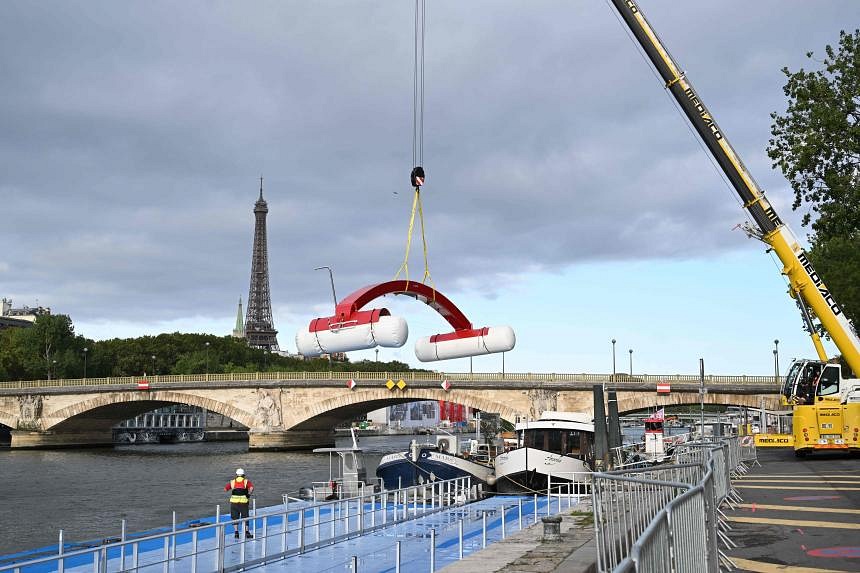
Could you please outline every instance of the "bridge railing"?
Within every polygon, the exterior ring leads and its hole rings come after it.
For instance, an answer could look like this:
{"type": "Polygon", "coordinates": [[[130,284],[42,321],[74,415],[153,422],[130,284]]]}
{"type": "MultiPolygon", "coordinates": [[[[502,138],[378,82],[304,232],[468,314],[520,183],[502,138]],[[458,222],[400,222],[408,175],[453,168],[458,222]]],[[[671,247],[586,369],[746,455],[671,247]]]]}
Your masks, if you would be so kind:
{"type": "MultiPolygon", "coordinates": [[[[57,388],[84,386],[129,386],[144,381],[154,385],[176,383],[273,381],[301,382],[326,381],[382,381],[390,379],[396,382],[402,379],[407,383],[415,382],[509,382],[558,383],[608,383],[618,386],[647,386],[659,383],[700,384],[699,375],[664,374],[658,375],[644,374],[640,375],[585,373],[509,373],[493,372],[489,373],[417,372],[370,372],[300,371],[289,372],[224,373],[134,376],[99,378],[38,380],[0,381],[0,389],[57,388]]],[[[778,381],[772,376],[734,375],[706,375],[705,382],[708,386],[746,384],[778,386],[778,381]]]]}

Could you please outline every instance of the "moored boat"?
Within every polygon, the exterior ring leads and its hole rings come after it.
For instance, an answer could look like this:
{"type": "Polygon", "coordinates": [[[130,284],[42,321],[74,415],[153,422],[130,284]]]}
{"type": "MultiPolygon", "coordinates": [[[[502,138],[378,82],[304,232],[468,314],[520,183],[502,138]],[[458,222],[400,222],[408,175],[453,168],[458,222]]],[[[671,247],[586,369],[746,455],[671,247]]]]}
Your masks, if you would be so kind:
{"type": "Polygon", "coordinates": [[[461,441],[455,435],[437,435],[434,443],[419,444],[416,439],[412,441],[407,451],[388,454],[382,457],[376,471],[376,475],[383,480],[386,489],[393,489],[437,481],[471,476],[473,485],[492,485],[494,472],[492,460],[496,453],[494,447],[487,443],[480,443],[476,440],[468,440],[461,444],[467,447],[460,449],[461,441]]]}
{"type": "Polygon", "coordinates": [[[518,435],[518,447],[497,456],[494,461],[496,490],[501,493],[545,493],[551,482],[553,492],[568,491],[568,483],[583,481],[583,474],[591,472],[593,465],[594,426],[591,414],[548,411],[542,414],[539,420],[518,423],[515,428],[518,435]]]}

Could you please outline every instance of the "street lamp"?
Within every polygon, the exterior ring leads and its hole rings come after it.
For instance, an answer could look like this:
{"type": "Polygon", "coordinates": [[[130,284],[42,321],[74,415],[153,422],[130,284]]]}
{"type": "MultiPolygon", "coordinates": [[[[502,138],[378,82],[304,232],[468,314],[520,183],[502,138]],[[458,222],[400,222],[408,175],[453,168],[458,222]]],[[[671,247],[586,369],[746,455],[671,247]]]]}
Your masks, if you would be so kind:
{"type": "Polygon", "coordinates": [[[88,378],[87,377],[87,360],[88,348],[84,346],[83,351],[84,364],[83,375],[84,379],[88,378]]]}
{"type": "Polygon", "coordinates": [[[779,361],[778,348],[779,340],[775,338],[774,343],[774,348],[773,352],[774,360],[774,370],[775,380],[778,385],[779,382],[779,376],[780,372],[779,367],[779,361]]]}
{"type": "Polygon", "coordinates": [[[615,351],[616,339],[612,338],[614,339],[611,339],[612,349],[612,379],[614,382],[616,375],[616,356],[615,351]]]}
{"type": "Polygon", "coordinates": [[[52,366],[50,367],[49,368],[49,381],[51,378],[51,368],[53,368],[55,376],[56,374],[56,366],[57,362],[56,360],[52,360],[51,362],[52,366]]]}
{"type": "Polygon", "coordinates": [[[376,348],[375,351],[376,358],[376,362],[380,361],[379,360],[378,358],[379,352],[379,348],[376,348]]]}
{"type": "Polygon", "coordinates": [[[207,342],[205,342],[206,358],[206,373],[208,376],[209,370],[209,348],[210,344],[207,340],[207,342]]]}
{"type": "Polygon", "coordinates": [[[633,349],[628,349],[629,355],[629,372],[631,379],[633,375],[632,357],[633,353],[633,349]]]}
{"type": "Polygon", "coordinates": [[[337,308],[337,299],[335,291],[335,288],[333,280],[333,273],[331,267],[327,266],[321,266],[313,269],[318,270],[327,269],[330,276],[330,281],[332,292],[333,299],[335,307],[335,313],[337,308]]]}
{"type": "Polygon", "coordinates": [[[155,364],[156,356],[154,355],[151,356],[152,364],[152,370],[151,370],[153,375],[156,375],[155,366],[155,364]]]}

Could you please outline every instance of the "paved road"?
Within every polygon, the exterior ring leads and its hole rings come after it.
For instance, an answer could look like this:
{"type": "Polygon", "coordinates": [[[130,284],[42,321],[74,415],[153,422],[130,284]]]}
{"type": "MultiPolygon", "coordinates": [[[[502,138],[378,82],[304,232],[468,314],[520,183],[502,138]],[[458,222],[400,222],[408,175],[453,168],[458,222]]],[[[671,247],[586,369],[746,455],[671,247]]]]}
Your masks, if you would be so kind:
{"type": "Polygon", "coordinates": [[[759,467],[754,467],[748,475],[733,484],[745,501],[734,510],[726,511],[733,529],[729,536],[739,546],[728,553],[740,570],[767,573],[782,571],[801,573],[860,572],[860,457],[819,456],[797,459],[791,449],[758,449],[759,467]]]}

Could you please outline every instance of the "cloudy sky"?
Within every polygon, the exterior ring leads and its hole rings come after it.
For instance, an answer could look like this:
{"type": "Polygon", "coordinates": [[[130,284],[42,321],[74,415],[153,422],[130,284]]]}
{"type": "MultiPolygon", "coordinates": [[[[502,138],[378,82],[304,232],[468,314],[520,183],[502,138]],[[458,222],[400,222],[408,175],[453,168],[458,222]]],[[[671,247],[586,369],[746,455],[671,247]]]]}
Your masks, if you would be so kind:
{"type": "MultiPolygon", "coordinates": [[[[332,308],[328,276],[313,267],[332,265],[339,295],[392,278],[402,262],[411,200],[413,45],[413,3],[405,1],[140,2],[38,2],[7,0],[0,4],[0,292],[17,306],[41,304],[72,317],[78,333],[98,339],[177,331],[229,334],[240,295],[247,299],[255,202],[261,174],[266,180],[272,301],[281,347],[295,352],[295,331],[332,308]]],[[[734,226],[746,219],[738,203],[607,3],[596,0],[477,1],[431,0],[427,2],[424,163],[428,173],[424,202],[431,273],[436,287],[455,301],[476,325],[510,324],[518,334],[517,348],[505,356],[507,371],[610,372],[613,339],[617,339],[617,370],[655,373],[694,373],[702,356],[710,373],[771,374],[773,339],[779,339],[783,370],[791,357],[814,354],[776,262],[734,226]]],[[[804,236],[788,185],[765,156],[772,112],[785,110],[782,67],[810,66],[804,52],[823,48],[860,22],[857,0],[641,1],[643,9],[783,218],[804,236]]],[[[447,330],[443,320],[415,300],[380,302],[410,322],[410,343],[379,354],[417,364],[411,346],[416,338],[447,330]]],[[[502,370],[499,355],[474,359],[474,370],[502,370]]],[[[434,364],[440,370],[467,371],[468,359],[434,364]]],[[[423,273],[420,247],[411,255],[411,277],[423,273]]]]}

